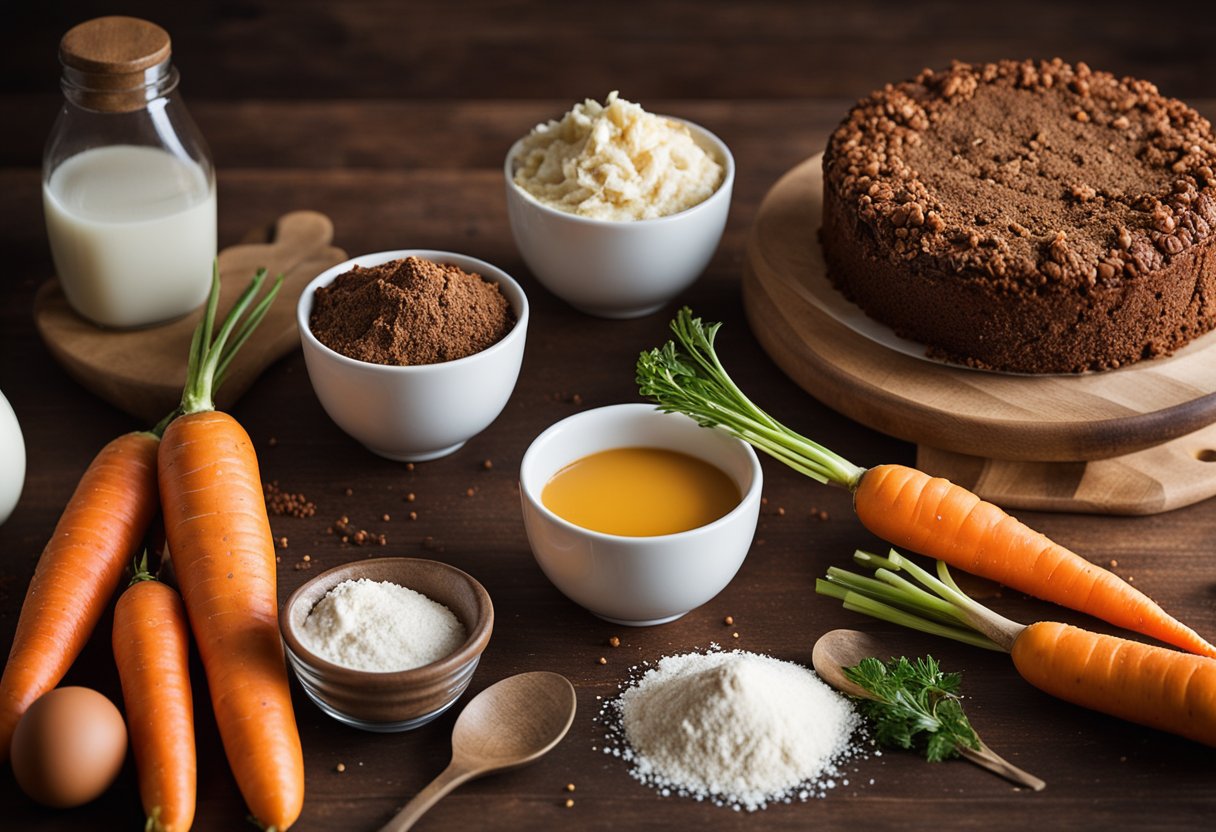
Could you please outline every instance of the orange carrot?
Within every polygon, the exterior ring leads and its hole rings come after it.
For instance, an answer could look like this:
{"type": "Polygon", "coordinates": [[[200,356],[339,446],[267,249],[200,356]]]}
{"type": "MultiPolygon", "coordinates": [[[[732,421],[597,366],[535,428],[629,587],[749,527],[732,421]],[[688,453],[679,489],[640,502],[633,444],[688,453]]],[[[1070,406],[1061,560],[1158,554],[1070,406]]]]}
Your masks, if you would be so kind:
{"type": "Polygon", "coordinates": [[[277,622],[276,560],[256,456],[248,435],[233,417],[213,410],[212,389],[226,366],[218,356],[229,336],[240,343],[257,323],[277,291],[277,284],[238,331],[236,325],[261,286],[262,272],[235,306],[212,344],[211,330],[219,283],[215,279],[207,313],[195,337],[180,415],[165,428],[158,460],[160,492],[168,544],[190,623],[207,678],[216,719],[231,770],[254,817],[266,829],[285,830],[298,818],[303,804],[304,782],[303,757],[290,694],[284,654],[277,622]]]}
{"type": "Polygon", "coordinates": [[[1123,719],[1183,736],[1216,747],[1216,660],[1088,631],[1057,622],[1040,622],[1025,626],[1003,617],[964,594],[951,577],[944,561],[939,560],[936,578],[910,559],[893,551],[885,558],[862,552],[854,553],[856,562],[875,571],[873,579],[834,567],[817,584],[817,592],[843,600],[845,608],[893,623],[983,647],[1009,652],[1018,671],[1027,682],[1058,698],[1123,719]]]}
{"type": "Polygon", "coordinates": [[[1173,733],[1216,748],[1216,660],[1084,630],[1061,623],[1041,622],[1029,625],[1014,641],[1010,654],[1021,677],[1052,696],[1124,719],[1173,733]]]}
{"type": "Polygon", "coordinates": [[[942,559],[948,563],[1039,598],[1052,601],[1205,656],[1216,657],[1216,648],[1123,580],[1053,542],[963,488],[904,466],[884,465],[867,470],[782,425],[748,399],[724,370],[715,352],[714,341],[720,324],[705,325],[685,307],[671,324],[677,339],[639,356],[636,375],[641,394],[654,400],[662,411],[686,414],[705,426],[714,427],[747,442],[808,477],[852,490],[857,516],[867,528],[891,543],[942,559]]]}
{"type": "Polygon", "coordinates": [[[188,626],[181,599],[175,591],[140,569],[115,606],[112,644],[123,692],[126,719],[138,774],[141,799],[147,817],[146,832],[186,832],[193,822],[196,798],[196,762],[192,697],[188,665],[188,626]]]}
{"type": "Polygon", "coordinates": [[[34,701],[58,684],[86,643],[119,584],[124,568],[140,545],[157,507],[156,461],[159,439],[153,432],[137,432],[119,437],[105,446],[85,471],[37,564],[21,610],[14,639],[0,683],[0,764],[6,760],[16,723],[34,701]]]}
{"type": "Polygon", "coordinates": [[[999,582],[1043,600],[1051,601],[1201,655],[1216,657],[1216,649],[1188,627],[1165,613],[1156,603],[1112,573],[1094,565],[963,488],[902,465],[880,465],[865,472],[854,495],[854,510],[865,527],[889,543],[941,560],[957,568],[999,582]]]}
{"type": "Polygon", "coordinates": [[[256,456],[247,434],[232,417],[216,411],[179,416],[166,430],[159,460],[161,494],[167,535],[174,567],[206,674],[217,722],[231,769],[254,816],[263,824],[283,831],[298,817],[303,801],[303,762],[277,620],[276,567],[273,541],[265,508],[256,456]]]}

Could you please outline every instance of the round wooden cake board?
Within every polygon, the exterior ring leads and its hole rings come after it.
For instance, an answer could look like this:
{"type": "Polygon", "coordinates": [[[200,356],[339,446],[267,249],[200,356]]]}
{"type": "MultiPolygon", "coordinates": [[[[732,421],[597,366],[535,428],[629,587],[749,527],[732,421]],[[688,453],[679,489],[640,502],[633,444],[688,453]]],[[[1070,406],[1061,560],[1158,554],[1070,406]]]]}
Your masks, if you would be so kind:
{"type": "MultiPolygon", "coordinates": [[[[101,328],[78,316],[70,307],[56,279],[43,284],[35,296],[34,312],[37,329],[54,357],[77,381],[97,395],[152,427],[180,403],[193,329],[204,314],[202,309],[164,325],[134,330],[118,331],[101,328]]],[[[258,229],[246,237],[246,242],[225,249],[218,254],[221,284],[218,318],[222,318],[259,267],[266,267],[272,278],[281,273],[285,277],[281,290],[260,326],[235,359],[216,401],[221,408],[229,408],[267,367],[297,347],[296,303],[305,285],[324,270],[348,258],[344,251],[331,245],[334,227],[328,217],[316,212],[300,211],[282,215],[271,229],[258,229]]]]}
{"type": "Polygon", "coordinates": [[[791,379],[825,404],[872,428],[917,444],[919,467],[969,488],[989,500],[1010,508],[1124,514],[1149,514],[1170,510],[1216,495],[1216,341],[1211,335],[1168,358],[1143,362],[1120,370],[1072,376],[1033,376],[991,373],[954,366],[910,354],[843,322],[834,311],[843,302],[828,281],[818,238],[822,211],[821,153],[792,168],[766,195],[749,236],[743,286],[746,316],[762,347],[791,379]]]}

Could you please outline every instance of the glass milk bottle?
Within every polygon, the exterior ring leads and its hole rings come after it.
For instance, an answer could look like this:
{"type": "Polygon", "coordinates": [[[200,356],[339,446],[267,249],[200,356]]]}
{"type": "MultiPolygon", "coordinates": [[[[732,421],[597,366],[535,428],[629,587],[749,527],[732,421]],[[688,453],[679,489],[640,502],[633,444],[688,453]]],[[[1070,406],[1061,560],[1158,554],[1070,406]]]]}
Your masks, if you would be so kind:
{"type": "Polygon", "coordinates": [[[117,328],[146,326],[177,318],[200,306],[208,294],[217,237],[214,169],[204,141],[177,94],[178,73],[170,63],[170,37],[160,26],[131,17],[103,17],[75,26],[61,40],[62,86],[65,100],[47,143],[43,163],[43,201],[48,235],[57,274],[69,304],[80,315],[100,325],[117,328]]]}

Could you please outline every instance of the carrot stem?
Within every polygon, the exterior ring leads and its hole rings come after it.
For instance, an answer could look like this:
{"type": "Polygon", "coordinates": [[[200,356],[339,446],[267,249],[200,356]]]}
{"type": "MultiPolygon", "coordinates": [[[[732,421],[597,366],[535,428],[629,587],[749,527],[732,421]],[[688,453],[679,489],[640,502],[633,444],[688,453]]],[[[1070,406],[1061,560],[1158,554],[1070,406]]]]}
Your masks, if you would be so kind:
{"type": "Polygon", "coordinates": [[[237,351],[251,335],[281,288],[283,277],[279,276],[265,297],[254,308],[249,317],[245,317],[259,292],[267,275],[266,269],[259,269],[249,285],[239,296],[217,332],[212,337],[218,308],[220,278],[217,263],[213,269],[212,288],[203,319],[194,332],[181,404],[173,416],[214,410],[214,393],[223,379],[237,351]]]}
{"type": "Polygon", "coordinates": [[[733,381],[717,357],[714,342],[720,323],[706,325],[685,306],[670,325],[676,337],[663,346],[640,354],[637,364],[637,382],[642,395],[653,398],[661,411],[684,413],[705,427],[717,427],[743,440],[806,475],[821,482],[855,489],[865,471],[827,448],[787,428],[752,402],[733,381]]]}
{"type": "Polygon", "coordinates": [[[1025,626],[999,615],[968,596],[958,588],[943,561],[937,561],[937,578],[910,559],[891,549],[886,558],[858,550],[853,555],[858,565],[875,570],[876,579],[869,579],[835,567],[828,569],[828,579],[817,580],[816,592],[843,600],[845,608],[893,623],[995,650],[1010,651],[1014,642],[1025,626]],[[959,627],[928,620],[944,613],[943,603],[963,626],[959,627]],[[905,572],[919,583],[919,587],[896,573],[905,572]],[[850,588],[843,593],[835,584],[846,584],[850,588]]]}
{"type": "MultiPolygon", "coordinates": [[[[976,630],[987,636],[1006,650],[1010,648],[1017,635],[1024,627],[990,610],[952,586],[954,582],[950,579],[950,585],[932,575],[908,558],[891,549],[886,559],[863,552],[856,552],[854,556],[859,563],[869,562],[893,570],[905,570],[924,586],[955,607],[964,621],[976,630]]],[[[948,571],[943,561],[938,571],[948,571]]]]}
{"type": "Polygon", "coordinates": [[[953,626],[963,623],[957,610],[950,604],[916,587],[909,582],[903,581],[903,585],[892,585],[881,580],[864,576],[836,567],[829,567],[826,580],[850,590],[854,590],[867,596],[912,613],[938,621],[944,625],[953,626]],[[915,603],[909,596],[915,594],[915,603]]]}
{"type": "Polygon", "coordinates": [[[947,625],[883,602],[859,591],[847,589],[828,580],[818,578],[815,592],[842,600],[845,609],[863,614],[886,622],[990,650],[1004,652],[1003,648],[985,636],[965,627],[947,625]]]}
{"type": "Polygon", "coordinates": [[[133,559],[133,574],[131,579],[127,586],[130,587],[145,581],[154,581],[158,579],[148,569],[148,552],[146,547],[138,558],[133,559]]]}

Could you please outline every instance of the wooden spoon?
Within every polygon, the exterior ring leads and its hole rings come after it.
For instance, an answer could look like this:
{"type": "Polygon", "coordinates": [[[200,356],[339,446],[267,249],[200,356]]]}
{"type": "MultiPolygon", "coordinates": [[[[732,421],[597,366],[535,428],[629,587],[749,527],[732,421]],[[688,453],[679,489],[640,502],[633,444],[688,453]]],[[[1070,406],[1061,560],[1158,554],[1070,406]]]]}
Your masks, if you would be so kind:
{"type": "Polygon", "coordinates": [[[477,695],[465,708],[456,721],[452,738],[453,755],[449,766],[382,828],[379,832],[405,832],[437,802],[461,784],[486,774],[520,767],[535,761],[556,746],[566,735],[576,712],[575,689],[565,677],[552,672],[530,672],[509,677],[494,684],[477,695]]]}
{"type": "MultiPolygon", "coordinates": [[[[873,637],[858,631],[847,629],[836,629],[825,634],[818,639],[813,648],[812,662],[816,672],[824,681],[845,694],[860,698],[874,699],[873,695],[846,677],[843,668],[857,665],[863,658],[888,655],[881,644],[873,637]]],[[[981,739],[980,749],[973,749],[962,745],[956,746],[961,756],[973,763],[1018,785],[1040,791],[1046,786],[1045,782],[1012,764],[992,751],[981,739]]]]}

